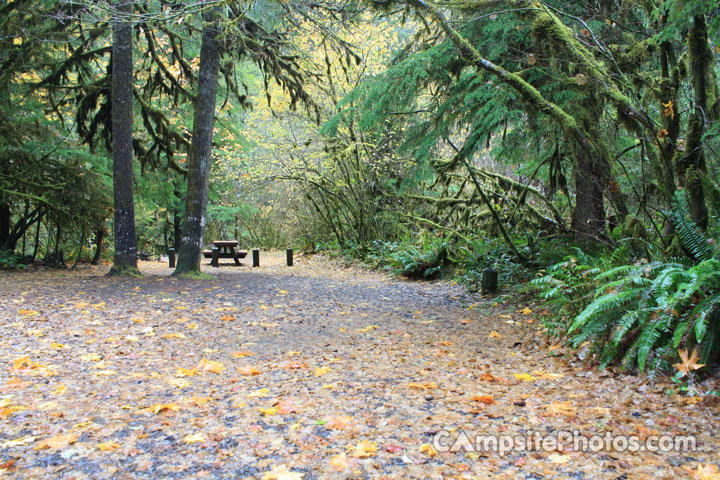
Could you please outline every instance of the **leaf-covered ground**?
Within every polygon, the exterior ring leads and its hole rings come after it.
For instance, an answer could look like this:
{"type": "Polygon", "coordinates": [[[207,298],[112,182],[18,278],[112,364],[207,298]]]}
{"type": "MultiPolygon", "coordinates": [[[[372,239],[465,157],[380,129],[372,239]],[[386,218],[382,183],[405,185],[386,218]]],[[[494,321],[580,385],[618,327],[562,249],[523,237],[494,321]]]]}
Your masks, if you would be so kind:
{"type": "Polygon", "coordinates": [[[670,381],[589,369],[568,351],[547,341],[540,330],[541,307],[504,297],[485,299],[464,294],[460,288],[444,283],[407,282],[360,270],[341,268],[323,259],[300,257],[293,268],[283,267],[281,255],[263,256],[261,269],[224,266],[217,270],[205,267],[215,280],[174,279],[164,263],[140,262],[145,278],[106,278],[106,266],[67,271],[0,273],[0,424],[0,476],[60,478],[250,478],[254,479],[417,478],[597,479],[672,478],[717,479],[720,408],[714,398],[667,395],[670,381]],[[502,455],[488,451],[437,452],[432,437],[440,431],[473,435],[525,435],[538,431],[549,436],[571,429],[588,435],[696,435],[699,451],[662,453],[609,451],[574,451],[572,446],[554,450],[513,451],[502,455]]]}

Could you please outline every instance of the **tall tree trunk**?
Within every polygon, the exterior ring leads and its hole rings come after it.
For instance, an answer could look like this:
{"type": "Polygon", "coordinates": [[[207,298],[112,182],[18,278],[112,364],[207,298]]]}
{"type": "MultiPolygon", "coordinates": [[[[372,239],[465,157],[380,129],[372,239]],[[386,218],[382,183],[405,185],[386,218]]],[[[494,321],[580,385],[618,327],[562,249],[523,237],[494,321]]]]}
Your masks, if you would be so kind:
{"type": "Polygon", "coordinates": [[[33,265],[37,257],[39,247],[40,235],[41,231],[42,217],[43,215],[41,214],[38,219],[35,235],[35,239],[33,251],[32,256],[33,265]]]}
{"type": "Polygon", "coordinates": [[[598,170],[597,162],[592,160],[586,151],[582,151],[577,154],[577,164],[575,168],[575,194],[576,204],[573,212],[572,227],[578,240],[593,240],[604,236],[606,221],[603,194],[604,186],[602,181],[603,175],[598,170]]]}
{"type": "Polygon", "coordinates": [[[11,226],[11,214],[10,205],[7,203],[0,203],[0,250],[5,250],[9,239],[11,226]]]}
{"type": "Polygon", "coordinates": [[[174,195],[177,202],[174,208],[173,215],[173,247],[176,252],[179,252],[180,246],[180,241],[182,233],[182,215],[183,213],[179,205],[182,199],[181,194],[177,186],[174,191],[174,195]]]}
{"type": "Polygon", "coordinates": [[[220,51],[216,36],[220,34],[217,16],[220,10],[215,7],[203,14],[204,22],[200,55],[199,76],[194,112],[193,133],[188,167],[185,218],[180,245],[179,258],[174,274],[199,273],[204,230],[206,225],[206,212],[208,196],[208,183],[211,164],[212,142],[216,101],[220,51]]]}
{"type": "Polygon", "coordinates": [[[105,235],[105,226],[100,226],[97,230],[95,234],[95,243],[96,247],[95,252],[93,258],[91,262],[92,265],[98,265],[100,261],[102,253],[103,244],[105,235]]]}
{"type": "Polygon", "coordinates": [[[133,162],[132,139],[133,116],[132,101],[133,92],[132,29],[131,22],[125,16],[131,13],[132,0],[118,0],[117,5],[118,15],[113,20],[112,75],[112,130],[115,243],[114,262],[110,271],[111,275],[126,272],[137,273],[137,243],[135,229],[133,187],[133,162]]]}
{"type": "Polygon", "coordinates": [[[685,155],[679,158],[677,163],[678,175],[680,182],[686,189],[690,213],[693,220],[700,228],[707,229],[708,223],[708,212],[702,180],[706,173],[706,163],[702,139],[705,128],[705,121],[707,113],[707,96],[709,69],[713,56],[708,46],[707,29],[704,15],[694,16],[693,23],[689,36],[689,52],[692,81],[694,93],[694,110],[689,119],[685,155]]]}

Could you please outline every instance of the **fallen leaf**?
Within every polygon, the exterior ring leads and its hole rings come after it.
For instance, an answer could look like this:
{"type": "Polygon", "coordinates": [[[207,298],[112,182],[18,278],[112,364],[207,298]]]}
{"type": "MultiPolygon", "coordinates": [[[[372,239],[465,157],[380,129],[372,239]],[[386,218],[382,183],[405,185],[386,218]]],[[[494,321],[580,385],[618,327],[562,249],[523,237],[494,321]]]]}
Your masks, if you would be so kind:
{"type": "Polygon", "coordinates": [[[537,379],[531,375],[527,373],[513,373],[514,377],[519,380],[526,381],[534,381],[537,379]]]}
{"type": "Polygon", "coordinates": [[[109,441],[98,444],[97,447],[100,451],[112,451],[121,448],[121,445],[114,441],[109,441]]]}
{"type": "Polygon", "coordinates": [[[263,474],[262,480],[301,480],[304,475],[303,473],[295,472],[290,471],[285,465],[280,465],[271,468],[271,471],[267,472],[263,474]]]}
{"type": "Polygon", "coordinates": [[[696,471],[693,472],[693,476],[694,480],[720,480],[720,471],[717,465],[711,464],[703,465],[699,464],[696,471]]]}
{"type": "Polygon", "coordinates": [[[342,471],[348,468],[348,463],[346,454],[343,452],[330,458],[329,463],[332,468],[337,471],[342,471]]]}
{"type": "Polygon", "coordinates": [[[424,453],[431,457],[435,457],[438,453],[436,449],[431,445],[426,443],[420,446],[420,453],[424,453]]]}
{"type": "Polygon", "coordinates": [[[682,373],[681,378],[687,375],[692,371],[702,368],[706,364],[698,364],[697,361],[699,357],[697,348],[695,348],[690,356],[688,357],[687,349],[679,350],[678,353],[681,359],[681,363],[674,364],[673,367],[682,373]]]}
{"type": "Polygon", "coordinates": [[[218,374],[222,373],[225,369],[225,366],[221,362],[209,361],[204,356],[198,364],[196,368],[204,372],[210,372],[218,374]]]}
{"type": "Polygon", "coordinates": [[[375,455],[378,450],[377,443],[368,440],[364,440],[359,442],[355,445],[347,445],[346,448],[350,453],[352,457],[361,458],[367,458],[375,455]]]}
{"type": "Polygon", "coordinates": [[[276,406],[277,414],[282,415],[287,415],[291,413],[298,413],[299,411],[292,398],[282,399],[276,406]]]}
{"type": "Polygon", "coordinates": [[[242,367],[237,367],[237,372],[242,375],[259,375],[260,373],[261,372],[254,367],[252,366],[244,366],[242,367]]]}
{"type": "Polygon", "coordinates": [[[33,436],[27,436],[16,439],[7,441],[1,444],[0,443],[0,448],[10,448],[20,446],[25,446],[30,444],[35,441],[37,437],[33,436]]]}
{"type": "Polygon", "coordinates": [[[248,394],[247,393],[247,398],[260,398],[267,397],[269,394],[269,389],[267,388],[262,388],[260,389],[255,391],[248,394]]]}
{"type": "Polygon", "coordinates": [[[496,403],[492,395],[475,395],[471,397],[472,401],[485,404],[492,404],[496,403]]]}
{"type": "Polygon", "coordinates": [[[315,368],[315,376],[321,376],[327,374],[332,369],[328,366],[322,366],[324,367],[319,367],[315,368]]]}
{"type": "Polygon", "coordinates": [[[183,442],[187,444],[200,443],[204,442],[205,438],[203,433],[199,432],[194,434],[189,434],[184,437],[183,438],[183,442]]]}
{"type": "Polygon", "coordinates": [[[72,433],[67,434],[54,436],[44,440],[39,441],[35,444],[34,448],[35,450],[52,449],[60,449],[65,447],[77,441],[78,436],[72,433]]]}
{"type": "Polygon", "coordinates": [[[551,415],[559,415],[572,417],[577,415],[577,410],[572,406],[571,401],[566,401],[562,402],[555,402],[545,406],[547,412],[551,415]]]}
{"type": "Polygon", "coordinates": [[[172,402],[174,403],[164,404],[156,404],[151,407],[153,413],[157,414],[161,413],[165,411],[171,411],[175,412],[179,411],[179,407],[176,403],[172,402]]]}

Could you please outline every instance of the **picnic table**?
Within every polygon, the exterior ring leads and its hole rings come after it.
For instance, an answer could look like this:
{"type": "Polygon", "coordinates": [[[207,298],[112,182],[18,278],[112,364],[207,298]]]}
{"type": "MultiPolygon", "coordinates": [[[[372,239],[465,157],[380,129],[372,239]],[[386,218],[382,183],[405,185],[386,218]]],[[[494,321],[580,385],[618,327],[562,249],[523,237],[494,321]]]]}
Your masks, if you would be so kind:
{"type": "MultiPolygon", "coordinates": [[[[241,250],[236,251],[234,248],[238,246],[239,242],[234,240],[224,240],[220,241],[212,241],[213,247],[218,249],[218,258],[233,259],[236,265],[241,265],[239,259],[243,258],[247,255],[247,251],[241,250]]],[[[205,250],[203,253],[204,257],[212,259],[211,265],[218,267],[218,265],[214,263],[213,254],[213,250],[205,250]]]]}

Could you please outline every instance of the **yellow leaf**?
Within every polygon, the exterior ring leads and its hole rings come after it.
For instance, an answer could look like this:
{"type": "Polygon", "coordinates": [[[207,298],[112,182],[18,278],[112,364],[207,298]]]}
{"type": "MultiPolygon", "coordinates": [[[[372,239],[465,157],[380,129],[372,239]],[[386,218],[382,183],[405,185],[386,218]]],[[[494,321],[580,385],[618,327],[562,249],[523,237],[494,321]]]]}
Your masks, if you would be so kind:
{"type": "Polygon", "coordinates": [[[693,472],[694,474],[693,476],[694,480],[720,480],[720,471],[717,465],[711,464],[704,465],[698,464],[697,470],[693,472]]]}
{"type": "Polygon", "coordinates": [[[526,307],[520,312],[524,315],[528,315],[532,314],[532,310],[530,308],[526,307]]]}
{"type": "Polygon", "coordinates": [[[263,415],[268,416],[273,416],[277,414],[277,408],[273,407],[271,407],[266,409],[262,408],[259,408],[259,410],[263,415]]]}
{"type": "Polygon", "coordinates": [[[436,389],[437,387],[436,383],[434,382],[426,382],[424,383],[412,382],[407,385],[408,388],[413,389],[425,390],[436,389]]]}
{"type": "Polygon", "coordinates": [[[375,329],[380,328],[376,325],[371,325],[361,329],[358,329],[355,331],[365,333],[375,329]]]}
{"type": "Polygon", "coordinates": [[[433,457],[437,456],[438,452],[437,451],[432,445],[428,444],[422,444],[420,448],[420,453],[426,453],[428,456],[433,457]]]}
{"type": "Polygon", "coordinates": [[[55,395],[61,395],[65,393],[67,389],[64,385],[65,384],[60,384],[56,385],[55,389],[52,393],[55,395]]]}
{"type": "Polygon", "coordinates": [[[11,367],[15,370],[18,370],[24,368],[28,368],[30,367],[32,363],[29,358],[29,356],[26,356],[15,359],[13,362],[13,367],[11,367]]]}
{"type": "Polygon", "coordinates": [[[161,413],[165,411],[171,411],[175,412],[179,411],[179,407],[175,402],[168,404],[156,404],[151,407],[154,413],[157,414],[161,413]]]}
{"type": "Polygon", "coordinates": [[[191,434],[187,435],[183,438],[183,442],[187,444],[200,443],[204,442],[205,438],[203,433],[194,433],[196,434],[191,434]]]}
{"type": "Polygon", "coordinates": [[[112,451],[121,448],[120,444],[116,442],[111,440],[112,441],[109,441],[98,444],[97,448],[101,451],[112,451]]]}
{"type": "Polygon", "coordinates": [[[267,397],[269,394],[269,389],[267,388],[262,388],[260,389],[255,391],[248,394],[247,397],[250,398],[260,398],[267,397]]]}
{"type": "Polygon", "coordinates": [[[324,367],[319,367],[315,368],[315,376],[321,376],[327,374],[332,369],[328,366],[322,366],[324,367]]]}
{"type": "Polygon", "coordinates": [[[197,396],[193,395],[188,401],[188,402],[197,406],[200,406],[206,404],[210,399],[209,397],[205,397],[197,396]]]}
{"type": "Polygon", "coordinates": [[[488,336],[488,338],[498,338],[502,336],[496,331],[492,331],[488,336]]]}
{"type": "Polygon", "coordinates": [[[63,344],[57,343],[53,341],[51,344],[51,348],[55,350],[60,350],[65,348],[65,345],[63,344]]]}
{"type": "Polygon", "coordinates": [[[355,445],[347,445],[346,448],[351,454],[351,456],[358,458],[367,458],[375,455],[378,450],[377,442],[367,441],[369,440],[364,440],[359,442],[355,445]]]}
{"type": "Polygon", "coordinates": [[[197,368],[190,369],[182,368],[178,368],[178,369],[175,375],[177,377],[188,377],[193,376],[198,374],[198,372],[197,368]]]}
{"type": "Polygon", "coordinates": [[[519,380],[526,381],[534,381],[537,379],[536,378],[529,374],[525,373],[513,373],[514,377],[519,380]]]}
{"type": "Polygon", "coordinates": [[[165,339],[180,338],[182,339],[187,338],[183,333],[170,333],[166,334],[162,334],[161,337],[165,339]]]}
{"type": "Polygon", "coordinates": [[[253,356],[256,354],[254,352],[244,351],[233,352],[232,356],[236,358],[241,358],[253,356]]]}
{"type": "Polygon", "coordinates": [[[197,366],[198,369],[205,372],[210,372],[218,374],[222,373],[225,369],[224,365],[220,362],[210,361],[203,357],[197,366]]]}

